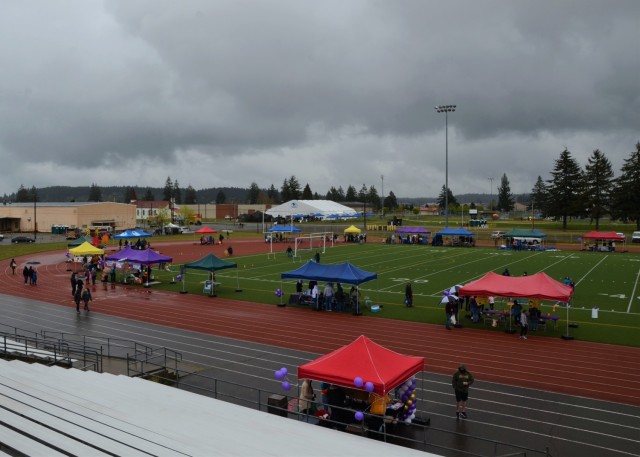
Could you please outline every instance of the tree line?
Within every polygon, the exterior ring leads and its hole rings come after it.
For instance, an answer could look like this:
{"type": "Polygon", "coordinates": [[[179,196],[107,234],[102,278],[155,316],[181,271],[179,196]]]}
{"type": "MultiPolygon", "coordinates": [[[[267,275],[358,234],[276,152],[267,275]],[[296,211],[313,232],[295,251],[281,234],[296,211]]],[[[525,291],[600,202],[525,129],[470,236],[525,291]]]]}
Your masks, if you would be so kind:
{"type": "MultiPolygon", "coordinates": [[[[597,230],[603,216],[626,222],[633,221],[640,230],[640,141],[621,167],[619,176],[615,178],[611,163],[603,152],[594,149],[583,169],[566,147],[555,162],[550,179],[544,180],[539,175],[528,197],[527,207],[532,213],[561,220],[565,230],[569,218],[589,218],[597,230]]],[[[374,186],[363,185],[358,191],[354,185],[347,186],[346,191],[340,186],[331,186],[325,195],[312,191],[308,183],[303,187],[297,177],[293,175],[284,180],[279,190],[273,184],[268,188],[262,188],[255,182],[251,183],[248,189],[234,188],[196,190],[190,185],[182,189],[177,181],[168,176],[160,192],[162,200],[183,204],[209,203],[224,204],[230,202],[228,194],[232,194],[231,199],[234,203],[263,204],[279,204],[293,199],[312,200],[324,199],[342,203],[361,202],[372,211],[395,211],[399,209],[413,209],[400,203],[392,191],[382,199],[374,186]]],[[[506,172],[501,178],[497,191],[497,202],[489,201],[489,211],[511,212],[515,206],[515,201],[506,172]]],[[[158,189],[147,188],[143,190],[130,186],[122,188],[121,202],[128,203],[135,200],[156,201],[158,189]]],[[[39,191],[34,187],[27,189],[22,184],[14,196],[4,196],[5,201],[28,202],[39,201],[39,191]]],[[[443,187],[436,201],[439,208],[444,209],[446,194],[450,210],[461,207],[450,189],[443,187]]],[[[117,200],[113,198],[105,199],[101,187],[92,182],[86,201],[117,200]]],[[[473,208],[477,205],[472,202],[469,207],[473,208]]]]}

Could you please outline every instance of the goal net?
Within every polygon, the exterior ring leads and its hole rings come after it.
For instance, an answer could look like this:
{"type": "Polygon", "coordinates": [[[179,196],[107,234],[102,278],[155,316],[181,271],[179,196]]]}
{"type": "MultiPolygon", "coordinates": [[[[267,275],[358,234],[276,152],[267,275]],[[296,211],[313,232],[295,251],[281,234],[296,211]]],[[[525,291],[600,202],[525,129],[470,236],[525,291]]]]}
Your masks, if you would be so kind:
{"type": "Polygon", "coordinates": [[[310,233],[301,235],[295,239],[294,257],[299,257],[299,251],[308,251],[317,250],[322,253],[326,253],[327,243],[330,247],[334,245],[334,234],[331,232],[321,232],[317,233],[310,233]]]}

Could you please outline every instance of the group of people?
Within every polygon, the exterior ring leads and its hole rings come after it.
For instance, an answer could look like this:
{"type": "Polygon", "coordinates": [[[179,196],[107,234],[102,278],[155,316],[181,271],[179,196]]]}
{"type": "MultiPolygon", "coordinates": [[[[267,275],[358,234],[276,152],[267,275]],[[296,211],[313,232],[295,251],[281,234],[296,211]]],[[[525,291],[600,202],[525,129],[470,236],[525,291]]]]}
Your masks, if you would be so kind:
{"type": "Polygon", "coordinates": [[[73,272],[70,279],[72,291],[72,296],[76,306],[77,313],[80,313],[80,303],[83,302],[84,304],[84,310],[88,312],[90,311],[89,306],[89,302],[93,300],[92,295],[87,282],[87,286],[86,288],[82,278],[86,278],[86,276],[80,276],[73,272]]]}
{"type": "MultiPolygon", "coordinates": [[[[35,286],[37,285],[38,274],[36,269],[31,266],[27,267],[26,264],[23,269],[24,285],[28,285],[27,284],[35,286]]],[[[12,265],[16,262],[12,259],[12,265]]],[[[12,270],[16,269],[12,266],[12,270]]]]}
{"type": "Polygon", "coordinates": [[[296,290],[300,303],[310,303],[316,310],[333,311],[343,311],[347,308],[353,308],[355,313],[359,312],[359,307],[361,300],[361,295],[359,290],[356,286],[352,286],[348,294],[344,290],[340,283],[336,283],[335,289],[333,283],[327,282],[321,291],[316,280],[309,280],[308,288],[304,290],[303,280],[299,279],[296,284],[296,290]]]}
{"type": "MultiPolygon", "coordinates": [[[[315,415],[321,419],[330,419],[336,428],[343,430],[354,416],[350,408],[368,411],[367,426],[372,429],[380,431],[385,415],[396,417],[401,408],[393,408],[389,406],[394,403],[388,394],[384,396],[358,389],[346,388],[333,384],[322,382],[320,386],[321,392],[321,401],[318,403],[311,379],[303,379],[300,387],[298,405],[298,411],[303,414],[315,415]]],[[[467,368],[465,364],[460,364],[454,373],[451,382],[455,397],[455,411],[457,419],[467,419],[467,408],[469,396],[469,390],[475,380],[471,372],[467,368]]]]}
{"type": "Polygon", "coordinates": [[[119,247],[120,251],[124,245],[124,248],[131,247],[131,249],[142,250],[151,248],[151,245],[149,241],[145,239],[141,239],[139,238],[135,243],[133,242],[130,243],[129,240],[124,240],[124,244],[122,239],[119,240],[119,247]]]}

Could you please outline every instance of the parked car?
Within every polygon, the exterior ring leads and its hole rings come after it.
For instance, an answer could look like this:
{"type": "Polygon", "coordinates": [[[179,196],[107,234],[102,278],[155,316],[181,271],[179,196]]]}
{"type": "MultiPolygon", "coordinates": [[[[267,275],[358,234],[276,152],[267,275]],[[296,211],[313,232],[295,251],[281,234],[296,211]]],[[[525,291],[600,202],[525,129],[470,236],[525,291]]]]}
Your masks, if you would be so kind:
{"type": "Polygon", "coordinates": [[[634,231],[632,235],[632,242],[635,243],[640,243],[640,231],[634,231]]]}
{"type": "Polygon", "coordinates": [[[32,238],[25,236],[16,236],[11,239],[11,243],[33,243],[35,240],[32,238]]]}
{"type": "Polygon", "coordinates": [[[4,235],[2,234],[0,234],[0,241],[3,241],[4,239],[4,235]]]}
{"type": "Polygon", "coordinates": [[[504,231],[495,231],[491,234],[491,238],[494,239],[502,239],[504,236],[506,232],[504,231]]]}
{"type": "Polygon", "coordinates": [[[616,232],[616,234],[623,238],[626,242],[626,237],[624,233],[620,232],[616,232]]]}

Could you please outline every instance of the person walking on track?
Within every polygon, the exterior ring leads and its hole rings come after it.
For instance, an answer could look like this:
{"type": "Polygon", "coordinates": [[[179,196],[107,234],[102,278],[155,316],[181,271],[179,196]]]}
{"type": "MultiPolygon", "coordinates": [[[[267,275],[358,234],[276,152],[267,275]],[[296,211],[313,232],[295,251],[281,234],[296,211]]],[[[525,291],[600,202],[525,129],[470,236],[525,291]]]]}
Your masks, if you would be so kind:
{"type": "Polygon", "coordinates": [[[454,390],[456,399],[456,417],[459,418],[466,419],[467,417],[466,408],[468,399],[469,387],[473,384],[474,380],[473,375],[467,370],[465,365],[462,364],[454,374],[452,380],[452,386],[454,390]]]}

